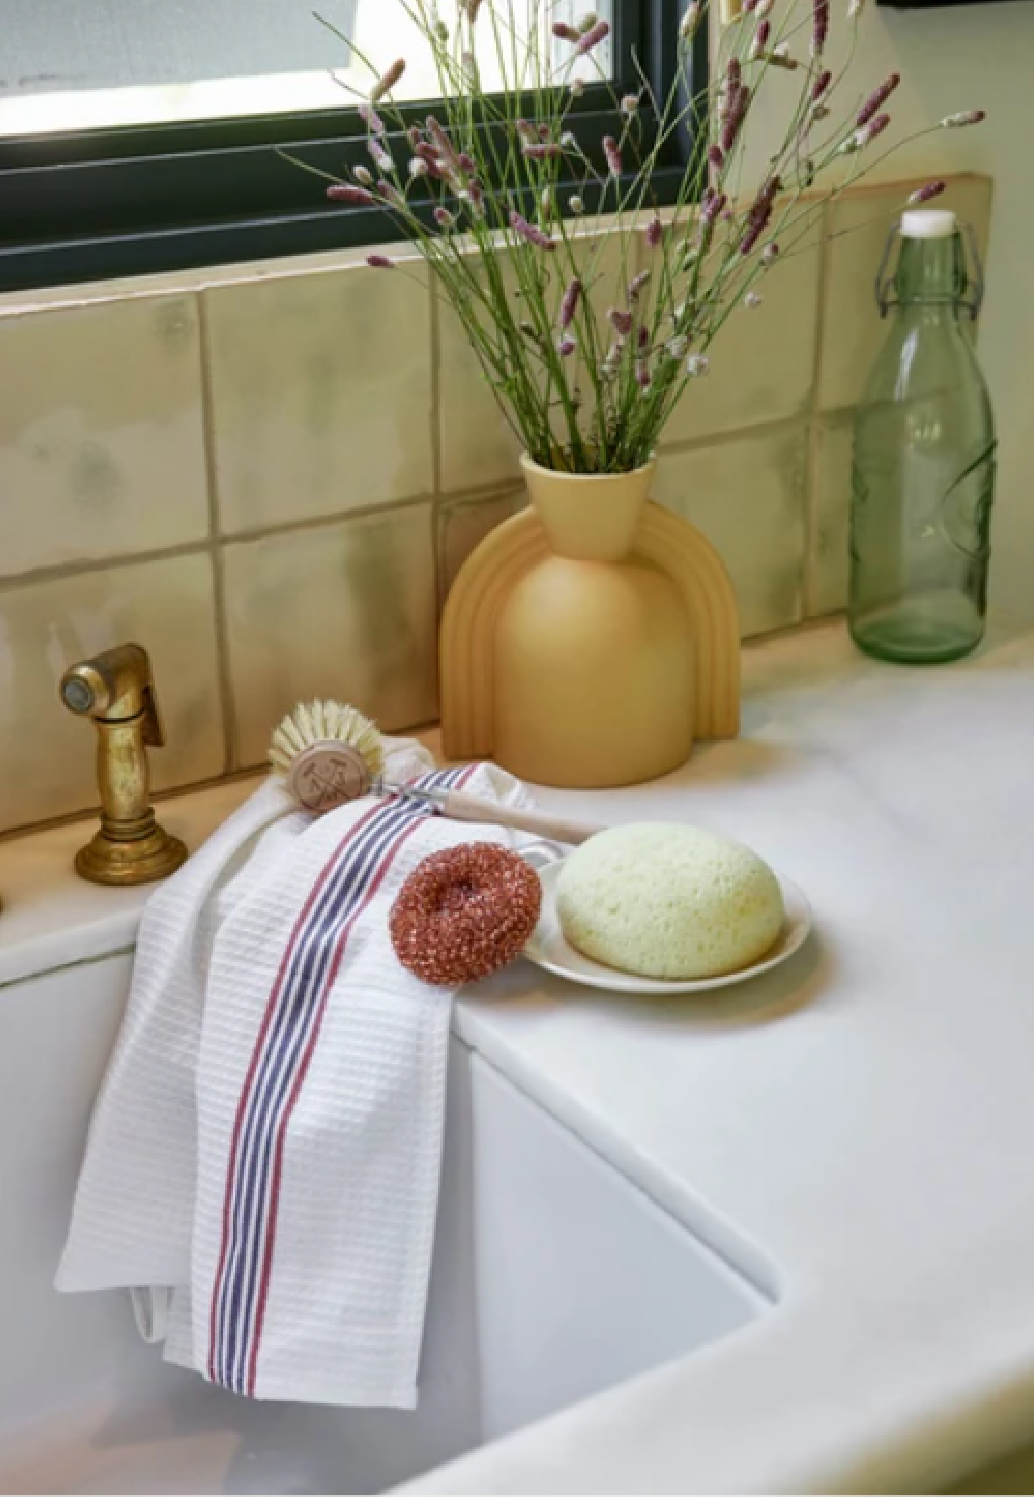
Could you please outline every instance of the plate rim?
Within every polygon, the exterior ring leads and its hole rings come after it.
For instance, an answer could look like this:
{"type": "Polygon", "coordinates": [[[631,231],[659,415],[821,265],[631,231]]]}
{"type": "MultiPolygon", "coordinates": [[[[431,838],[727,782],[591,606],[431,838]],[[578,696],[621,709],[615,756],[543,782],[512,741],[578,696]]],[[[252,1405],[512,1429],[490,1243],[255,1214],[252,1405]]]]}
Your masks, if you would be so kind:
{"type": "MultiPolygon", "coordinates": [[[[703,993],[740,984],[769,972],[796,955],[802,948],[813,930],[814,914],[808,897],[798,883],[773,867],[788,909],[791,903],[798,911],[789,940],[778,952],[732,973],[696,980],[660,980],[637,976],[604,965],[586,955],[578,955],[582,962],[593,965],[599,974],[580,972],[547,957],[528,951],[536,939],[534,932],[522,952],[522,956],[546,972],[584,987],[661,998],[669,996],[703,993]]],[[[561,856],[538,867],[544,899],[552,899],[552,887],[568,856],[561,856]]],[[[577,954],[576,950],[568,944],[571,952],[577,954]]]]}

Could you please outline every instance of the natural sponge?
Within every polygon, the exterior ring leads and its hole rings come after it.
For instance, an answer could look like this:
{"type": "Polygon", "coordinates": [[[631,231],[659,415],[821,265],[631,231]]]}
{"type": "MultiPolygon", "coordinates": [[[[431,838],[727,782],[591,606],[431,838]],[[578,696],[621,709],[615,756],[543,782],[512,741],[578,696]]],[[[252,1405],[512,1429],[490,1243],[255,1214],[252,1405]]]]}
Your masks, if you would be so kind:
{"type": "Polygon", "coordinates": [[[564,936],[572,946],[596,961],[638,976],[671,981],[711,978],[732,972],[759,960],[776,942],[786,918],[781,891],[773,871],[750,849],[737,841],[686,824],[636,823],[615,827],[592,838],[567,857],[556,886],[557,909],[564,936]]]}

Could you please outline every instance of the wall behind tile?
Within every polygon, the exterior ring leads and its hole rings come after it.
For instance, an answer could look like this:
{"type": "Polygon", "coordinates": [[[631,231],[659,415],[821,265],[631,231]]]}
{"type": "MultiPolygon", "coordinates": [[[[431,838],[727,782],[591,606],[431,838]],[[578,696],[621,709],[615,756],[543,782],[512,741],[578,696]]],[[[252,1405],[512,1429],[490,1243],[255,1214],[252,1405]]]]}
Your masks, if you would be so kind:
{"type": "MultiPolygon", "coordinates": [[[[418,727],[436,718],[436,619],[454,576],[478,540],[522,505],[517,446],[450,311],[435,302],[420,262],[391,275],[347,253],[54,292],[35,300],[0,296],[0,675],[0,833],[91,808],[95,802],[93,730],[61,707],[56,684],[68,663],[130,638],[150,650],[167,729],[168,747],[153,754],[155,785],[167,791],[260,765],[272,726],[301,697],[323,695],[357,702],[388,730],[418,727]]],[[[844,607],[852,413],[881,335],[871,284],[888,228],[909,184],[859,190],[827,212],[823,232],[767,277],[763,306],[734,314],[705,379],[693,385],[671,423],[660,451],[656,498],[700,526],[719,547],[737,587],[745,635],[779,629],[844,607]]],[[[992,195],[988,178],[956,177],[947,198],[987,241],[992,195]]]]}

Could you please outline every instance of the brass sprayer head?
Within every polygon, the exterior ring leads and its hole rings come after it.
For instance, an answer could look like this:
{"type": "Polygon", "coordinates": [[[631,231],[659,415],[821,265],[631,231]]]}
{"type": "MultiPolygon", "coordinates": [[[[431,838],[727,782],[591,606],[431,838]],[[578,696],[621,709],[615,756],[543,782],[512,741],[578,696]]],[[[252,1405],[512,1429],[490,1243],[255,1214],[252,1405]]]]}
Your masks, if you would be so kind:
{"type": "Polygon", "coordinates": [[[158,825],[150,800],[146,746],[163,746],[164,738],[148,655],[143,648],[129,642],[69,668],[61,679],[60,694],[65,706],[75,714],[91,718],[98,728],[98,777],[102,807],[100,832],[76,855],[76,869],[83,878],[103,884],[130,885],[158,879],[179,867],[188,856],[184,845],[158,825]]]}

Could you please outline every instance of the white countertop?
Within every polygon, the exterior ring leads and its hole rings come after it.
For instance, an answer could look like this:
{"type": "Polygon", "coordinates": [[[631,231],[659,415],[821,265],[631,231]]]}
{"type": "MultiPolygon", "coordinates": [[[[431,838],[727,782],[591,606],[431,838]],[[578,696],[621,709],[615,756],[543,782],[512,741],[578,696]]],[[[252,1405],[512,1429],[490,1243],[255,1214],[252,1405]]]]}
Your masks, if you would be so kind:
{"type": "Polygon", "coordinates": [[[959,666],[908,671],[862,660],[833,624],[747,650],[743,739],[702,748],[684,771],[662,783],[606,794],[541,792],[542,803],[601,820],[680,817],[743,837],[808,891],[818,929],[805,951],[780,971],[716,997],[658,1004],[580,991],[522,964],[467,995],[457,1012],[461,1034],[680,1218],[778,1294],[776,1310],[739,1334],[481,1451],[409,1486],[407,1493],[711,1493],[935,1488],[1034,1434],[1034,636],[999,640],[959,666]]]}
{"type": "MultiPolygon", "coordinates": [[[[809,893],[818,929],[804,951],[780,970],[740,988],[662,1005],[579,990],[521,963],[461,998],[455,1023],[462,1036],[778,1299],[773,1311],[742,1332],[493,1445],[409,1486],[407,1493],[660,1493],[931,1489],[1030,1437],[1034,1402],[1034,638],[1001,635],[972,660],[952,667],[908,671],[862,660],[834,624],[747,649],[743,738],[699,750],[686,770],[657,784],[607,793],[540,792],[542,804],[602,820],[675,818],[699,821],[744,838],[809,893]]],[[[0,984],[32,971],[54,932],[64,931],[63,962],[129,945],[144,894],[87,888],[67,871],[82,825],[0,845],[0,984]]],[[[245,782],[162,805],[161,818],[195,845],[251,788],[245,782]]]]}

